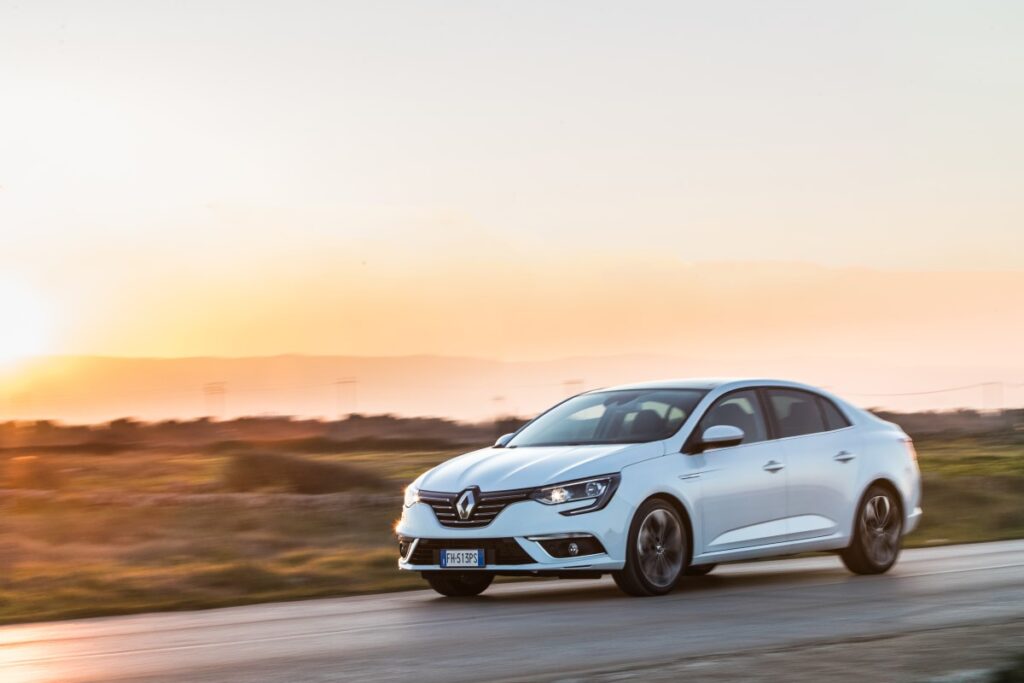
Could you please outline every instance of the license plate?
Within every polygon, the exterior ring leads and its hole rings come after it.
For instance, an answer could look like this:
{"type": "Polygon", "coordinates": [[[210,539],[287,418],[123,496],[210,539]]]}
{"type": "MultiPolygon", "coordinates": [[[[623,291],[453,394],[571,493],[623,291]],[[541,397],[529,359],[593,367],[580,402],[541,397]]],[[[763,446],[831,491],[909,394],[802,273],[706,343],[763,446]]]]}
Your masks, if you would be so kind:
{"type": "Polygon", "coordinates": [[[485,554],[483,549],[460,549],[456,550],[440,550],[440,567],[478,568],[485,566],[485,554]]]}

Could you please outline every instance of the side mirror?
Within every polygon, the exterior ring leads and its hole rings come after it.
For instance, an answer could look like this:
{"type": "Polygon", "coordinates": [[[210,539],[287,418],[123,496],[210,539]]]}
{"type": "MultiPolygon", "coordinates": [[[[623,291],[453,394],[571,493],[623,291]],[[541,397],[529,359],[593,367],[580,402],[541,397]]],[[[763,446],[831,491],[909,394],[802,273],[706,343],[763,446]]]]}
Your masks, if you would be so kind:
{"type": "Polygon", "coordinates": [[[511,440],[515,435],[514,431],[513,433],[508,433],[501,436],[497,439],[493,447],[496,448],[504,448],[511,440]]]}
{"type": "Polygon", "coordinates": [[[698,452],[702,452],[710,449],[728,447],[738,445],[743,441],[745,435],[742,429],[732,425],[716,425],[708,428],[704,431],[698,443],[698,452]]]}

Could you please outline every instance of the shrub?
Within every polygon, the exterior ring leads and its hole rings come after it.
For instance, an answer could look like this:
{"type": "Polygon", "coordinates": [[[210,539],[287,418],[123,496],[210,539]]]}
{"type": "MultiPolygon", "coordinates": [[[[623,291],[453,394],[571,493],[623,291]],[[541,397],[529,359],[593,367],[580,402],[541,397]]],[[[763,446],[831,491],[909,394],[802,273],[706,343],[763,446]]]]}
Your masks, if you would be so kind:
{"type": "Polygon", "coordinates": [[[54,490],[60,488],[62,478],[57,468],[50,462],[33,455],[11,457],[7,462],[5,484],[8,488],[25,489],[54,490]]]}
{"type": "Polygon", "coordinates": [[[242,452],[229,456],[223,474],[224,486],[230,490],[244,492],[267,488],[279,489],[300,494],[321,494],[345,491],[357,488],[382,488],[387,485],[381,478],[348,464],[307,459],[285,454],[269,452],[242,452]]]}

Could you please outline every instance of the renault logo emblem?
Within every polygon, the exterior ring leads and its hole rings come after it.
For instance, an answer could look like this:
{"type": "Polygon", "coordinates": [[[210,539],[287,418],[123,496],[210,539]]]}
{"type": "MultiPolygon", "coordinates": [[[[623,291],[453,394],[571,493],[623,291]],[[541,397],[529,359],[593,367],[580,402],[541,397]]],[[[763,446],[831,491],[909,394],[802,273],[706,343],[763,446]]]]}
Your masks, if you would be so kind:
{"type": "Polygon", "coordinates": [[[477,505],[477,499],[472,489],[467,489],[458,498],[455,506],[460,520],[468,520],[474,511],[477,505]]]}

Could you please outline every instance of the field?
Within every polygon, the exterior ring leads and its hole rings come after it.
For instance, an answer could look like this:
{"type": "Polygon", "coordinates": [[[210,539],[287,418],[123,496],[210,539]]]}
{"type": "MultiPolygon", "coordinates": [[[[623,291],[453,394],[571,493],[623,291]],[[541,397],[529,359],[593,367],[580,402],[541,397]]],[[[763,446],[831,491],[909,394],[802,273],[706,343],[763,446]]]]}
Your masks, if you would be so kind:
{"type": "MultiPolygon", "coordinates": [[[[0,472],[6,472],[6,487],[0,494],[0,623],[161,610],[186,609],[422,587],[419,577],[398,572],[391,530],[400,510],[400,489],[420,471],[455,454],[456,450],[350,450],[331,453],[329,448],[259,451],[264,477],[251,481],[237,479],[240,460],[258,451],[246,442],[212,447],[152,447],[96,453],[86,449],[42,450],[29,455],[22,449],[0,454],[0,472]],[[341,481],[334,492],[315,495],[296,493],[310,482],[330,481],[327,472],[341,481]]],[[[917,445],[925,482],[925,518],[920,530],[906,539],[911,546],[1024,537],[1024,436],[1011,433],[997,439],[974,436],[918,438],[917,445]]]]}

